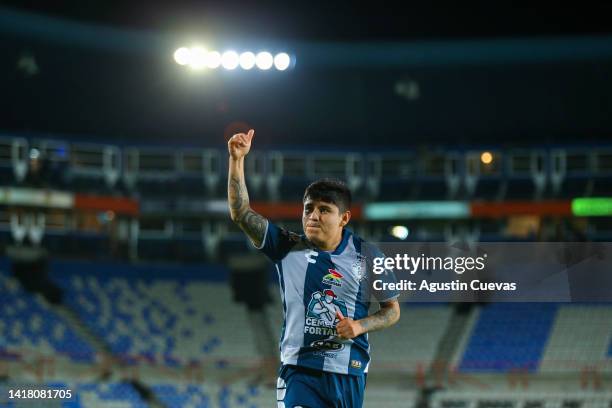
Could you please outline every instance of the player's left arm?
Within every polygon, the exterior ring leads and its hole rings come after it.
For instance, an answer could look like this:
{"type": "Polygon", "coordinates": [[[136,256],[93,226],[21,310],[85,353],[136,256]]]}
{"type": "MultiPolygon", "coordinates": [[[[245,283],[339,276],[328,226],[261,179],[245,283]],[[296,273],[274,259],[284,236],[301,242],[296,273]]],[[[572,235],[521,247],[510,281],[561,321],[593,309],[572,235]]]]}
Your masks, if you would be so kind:
{"type": "Polygon", "coordinates": [[[354,320],[348,317],[344,317],[340,311],[337,311],[338,322],[336,328],[338,335],[344,338],[350,339],[371,331],[380,330],[387,328],[397,323],[400,317],[400,308],[398,300],[393,300],[380,302],[380,309],[376,312],[362,319],[354,320]]]}

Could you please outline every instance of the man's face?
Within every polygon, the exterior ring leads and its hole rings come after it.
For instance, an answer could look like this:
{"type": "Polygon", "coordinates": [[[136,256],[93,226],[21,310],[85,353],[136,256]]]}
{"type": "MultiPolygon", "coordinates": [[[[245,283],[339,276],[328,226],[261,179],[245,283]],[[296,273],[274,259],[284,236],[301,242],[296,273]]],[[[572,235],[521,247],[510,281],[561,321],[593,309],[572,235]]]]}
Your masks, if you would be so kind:
{"type": "Polygon", "coordinates": [[[303,227],[306,237],[317,246],[326,249],[331,243],[335,243],[342,235],[342,228],[347,224],[350,217],[350,212],[348,211],[341,213],[338,206],[332,203],[307,198],[304,202],[303,216],[302,219],[303,227]]]}

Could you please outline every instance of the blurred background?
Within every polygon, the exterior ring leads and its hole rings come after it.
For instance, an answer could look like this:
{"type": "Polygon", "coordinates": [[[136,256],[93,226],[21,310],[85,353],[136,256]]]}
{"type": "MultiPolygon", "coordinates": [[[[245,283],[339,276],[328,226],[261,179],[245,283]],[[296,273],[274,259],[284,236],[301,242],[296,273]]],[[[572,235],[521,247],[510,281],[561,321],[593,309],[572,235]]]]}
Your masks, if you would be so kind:
{"type": "MultiPolygon", "coordinates": [[[[257,134],[245,168],[253,208],[275,222],[300,233],[301,194],[308,183],[323,176],[344,179],[355,195],[351,230],[372,241],[457,242],[611,241],[612,230],[612,5],[518,8],[496,3],[487,8],[425,4],[355,6],[348,2],[247,3],[231,2],[7,2],[0,6],[0,246],[0,407],[43,406],[41,400],[8,399],[8,390],[47,388],[72,391],[71,401],[45,400],[44,407],[268,407],[275,403],[275,374],[282,317],[276,277],[267,260],[255,251],[229,219],[226,200],[227,140],[232,134],[254,128],[257,134]]],[[[448,304],[404,304],[399,325],[371,336],[372,358],[365,407],[500,408],[612,408],[612,306],[607,304],[510,303],[448,304]]]]}

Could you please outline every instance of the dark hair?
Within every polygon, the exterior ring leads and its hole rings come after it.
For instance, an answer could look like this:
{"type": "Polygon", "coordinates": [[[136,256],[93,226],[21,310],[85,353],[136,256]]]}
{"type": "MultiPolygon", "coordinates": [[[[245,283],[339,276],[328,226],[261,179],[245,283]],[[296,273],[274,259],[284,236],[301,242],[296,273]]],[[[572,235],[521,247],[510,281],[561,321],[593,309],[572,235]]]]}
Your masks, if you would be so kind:
{"type": "Polygon", "coordinates": [[[311,183],[306,189],[304,194],[303,201],[306,201],[307,199],[318,200],[334,204],[339,207],[341,213],[350,209],[352,200],[351,193],[345,183],[338,179],[324,178],[311,183]]]}

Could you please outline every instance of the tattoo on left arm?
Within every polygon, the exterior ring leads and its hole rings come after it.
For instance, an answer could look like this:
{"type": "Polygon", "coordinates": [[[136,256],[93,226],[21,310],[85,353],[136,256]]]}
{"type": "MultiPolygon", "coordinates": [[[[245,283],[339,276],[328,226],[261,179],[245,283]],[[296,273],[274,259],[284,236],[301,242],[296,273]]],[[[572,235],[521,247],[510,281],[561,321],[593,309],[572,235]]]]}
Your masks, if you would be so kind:
{"type": "Polygon", "coordinates": [[[382,302],[378,311],[367,317],[359,320],[359,322],[365,331],[366,332],[385,329],[393,325],[399,320],[400,312],[399,304],[397,300],[395,300],[388,302],[382,302]]]}

